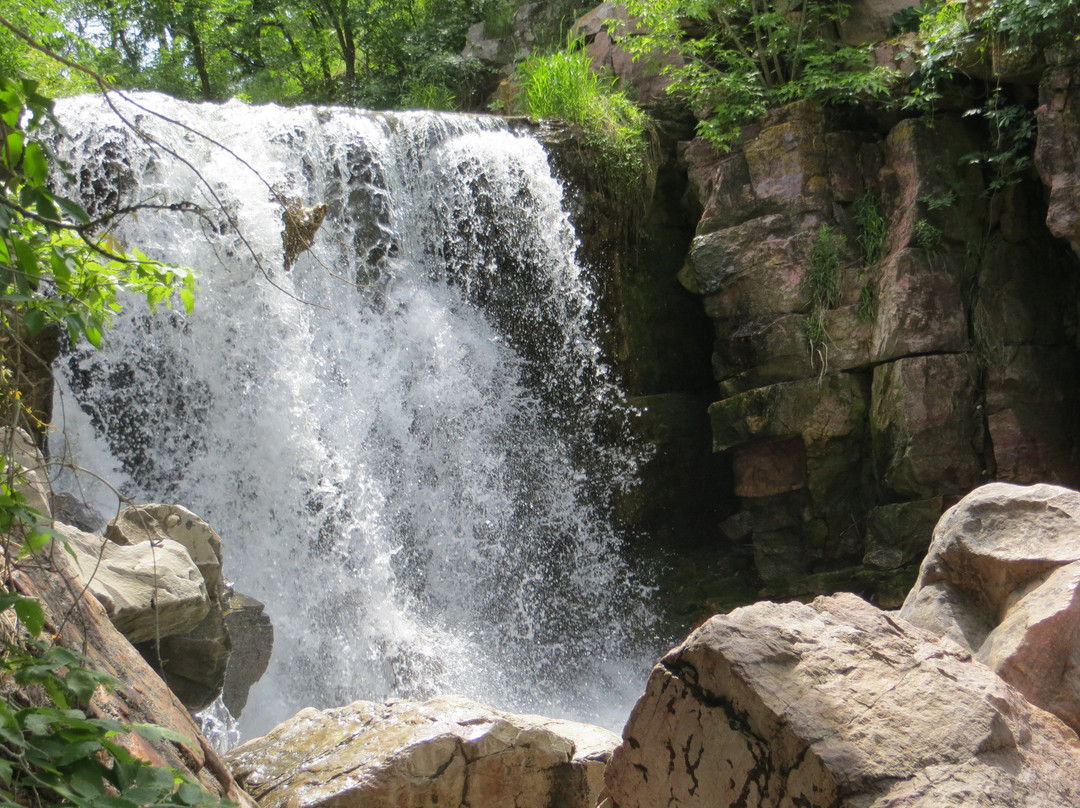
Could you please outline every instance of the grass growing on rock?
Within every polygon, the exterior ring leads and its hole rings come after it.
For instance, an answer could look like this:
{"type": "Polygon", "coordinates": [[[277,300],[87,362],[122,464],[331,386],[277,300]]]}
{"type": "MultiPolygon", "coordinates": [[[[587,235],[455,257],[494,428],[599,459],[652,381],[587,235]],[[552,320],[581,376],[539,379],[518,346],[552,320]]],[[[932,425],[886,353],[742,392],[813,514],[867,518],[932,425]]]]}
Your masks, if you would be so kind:
{"type": "Polygon", "coordinates": [[[654,167],[651,153],[654,136],[649,117],[640,109],[610,80],[591,70],[591,58],[573,41],[567,48],[550,53],[533,55],[518,68],[521,112],[537,118],[560,120],[580,131],[586,146],[597,151],[598,186],[610,197],[625,197],[644,192],[651,195],[654,167]]]}

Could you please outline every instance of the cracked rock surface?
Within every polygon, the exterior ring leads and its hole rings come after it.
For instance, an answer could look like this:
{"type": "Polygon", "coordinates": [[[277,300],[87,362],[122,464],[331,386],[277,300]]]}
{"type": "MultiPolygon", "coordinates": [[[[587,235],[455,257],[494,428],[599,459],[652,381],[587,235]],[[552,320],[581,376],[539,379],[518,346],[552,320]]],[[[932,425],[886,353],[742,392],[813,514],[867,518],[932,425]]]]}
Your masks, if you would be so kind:
{"type": "Polygon", "coordinates": [[[603,771],[619,737],[596,726],[534,716],[514,715],[491,709],[461,697],[449,696],[423,702],[391,701],[386,704],[362,701],[322,711],[308,708],[274,728],[267,736],[251,740],[231,752],[227,759],[232,771],[263,808],[305,806],[422,808],[428,806],[483,808],[594,808],[603,783],[603,771]]]}
{"type": "Polygon", "coordinates": [[[818,598],[812,604],[763,602],[712,618],[661,660],[633,712],[606,773],[606,808],[721,806],[785,808],[1009,808],[1080,805],[1080,738],[1061,721],[1036,707],[951,640],[940,639],[849,594],[818,598]]]}

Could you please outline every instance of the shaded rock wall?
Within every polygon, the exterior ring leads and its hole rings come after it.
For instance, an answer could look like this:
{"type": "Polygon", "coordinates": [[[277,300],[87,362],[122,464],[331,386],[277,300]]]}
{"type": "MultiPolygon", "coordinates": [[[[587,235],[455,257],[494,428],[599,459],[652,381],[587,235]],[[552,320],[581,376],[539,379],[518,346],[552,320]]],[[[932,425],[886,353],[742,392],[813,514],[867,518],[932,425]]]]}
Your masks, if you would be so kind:
{"type": "MultiPolygon", "coordinates": [[[[692,194],[702,212],[681,280],[700,297],[714,328],[713,371],[720,395],[710,408],[714,450],[732,459],[735,494],[750,517],[756,565],[768,593],[795,594],[852,589],[895,607],[908,589],[942,508],[987,479],[1076,485],[1077,269],[1077,258],[1047,230],[1041,188],[1033,178],[990,194],[983,172],[964,157],[987,148],[983,131],[957,117],[900,121],[883,133],[875,120],[843,119],[802,101],[773,112],[745,134],[743,147],[724,155],[695,140],[682,148],[692,194]],[[811,276],[822,224],[844,237],[839,275],[842,300],[822,313],[823,336],[806,327],[813,307],[811,276]],[[873,198],[889,229],[880,259],[868,265],[860,245],[864,232],[855,219],[858,199],[873,198]]],[[[1040,147],[1046,163],[1054,150],[1040,147]]]]}

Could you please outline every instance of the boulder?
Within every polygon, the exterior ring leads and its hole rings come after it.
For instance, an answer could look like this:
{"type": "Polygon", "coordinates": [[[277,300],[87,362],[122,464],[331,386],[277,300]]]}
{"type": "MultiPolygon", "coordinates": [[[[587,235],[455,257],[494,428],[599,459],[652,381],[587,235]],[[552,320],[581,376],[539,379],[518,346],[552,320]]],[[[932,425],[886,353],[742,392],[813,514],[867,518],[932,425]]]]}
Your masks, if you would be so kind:
{"type": "Polygon", "coordinates": [[[246,703],[250,687],[260,679],[267,669],[273,646],[274,632],[270,617],[265,612],[264,604],[254,598],[235,591],[228,586],[223,599],[225,629],[231,641],[231,650],[226,667],[222,695],[225,705],[234,717],[239,717],[246,703]]]}
{"type": "Polygon", "coordinates": [[[169,538],[130,546],[122,546],[57,522],[54,528],[75,555],[77,578],[101,604],[117,629],[132,643],[144,642],[155,638],[191,632],[210,612],[210,603],[202,576],[183,546],[169,538]]]}
{"type": "Polygon", "coordinates": [[[635,707],[605,775],[607,808],[687,808],[694,806],[845,808],[1010,808],[1076,805],[1080,799],[1080,739],[1058,719],[1036,707],[953,642],[935,637],[872,606],[851,594],[816,599],[812,604],[763,602],[710,619],[654,668],[643,696],[635,707]]]}
{"type": "Polygon", "coordinates": [[[226,758],[236,777],[263,808],[294,806],[375,807],[468,806],[472,808],[541,808],[554,805],[563,808],[593,808],[603,783],[603,770],[619,738],[598,727],[536,716],[510,715],[452,695],[420,703],[392,701],[385,704],[361,701],[324,711],[305,709],[264,736],[234,749],[226,758]]]}
{"type": "Polygon", "coordinates": [[[55,520],[75,527],[87,533],[99,533],[105,529],[107,523],[106,519],[91,506],[74,495],[67,493],[54,493],[51,499],[51,510],[55,520]]]}
{"type": "Polygon", "coordinates": [[[167,504],[148,504],[126,508],[106,527],[105,536],[119,545],[134,545],[145,542],[169,539],[180,544],[185,548],[203,576],[208,594],[215,601],[220,597],[223,584],[221,569],[222,559],[222,540],[207,522],[182,506],[167,504]]]}
{"type": "Polygon", "coordinates": [[[1080,492],[1044,484],[1026,487],[994,482],[972,492],[942,516],[918,577],[899,614],[912,623],[956,641],[1025,695],[1032,703],[1052,712],[1080,732],[1080,672],[1076,650],[1080,645],[1080,492]]]}

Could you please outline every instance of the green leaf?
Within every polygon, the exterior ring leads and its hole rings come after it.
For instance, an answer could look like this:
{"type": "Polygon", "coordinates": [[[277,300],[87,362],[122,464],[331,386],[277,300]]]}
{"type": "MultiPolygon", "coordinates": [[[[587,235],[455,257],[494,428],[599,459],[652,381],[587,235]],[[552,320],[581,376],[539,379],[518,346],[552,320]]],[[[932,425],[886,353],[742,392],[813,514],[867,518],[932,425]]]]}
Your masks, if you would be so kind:
{"type": "Polygon", "coordinates": [[[39,636],[44,627],[45,621],[44,612],[41,603],[35,599],[27,598],[20,598],[14,605],[17,616],[33,637],[39,636]]]}
{"type": "Polygon", "coordinates": [[[28,182],[37,185],[44,185],[48,179],[49,167],[48,161],[42,148],[37,142],[31,141],[25,148],[23,163],[23,170],[28,182]]]}
{"type": "Polygon", "coordinates": [[[46,321],[44,313],[38,309],[27,309],[23,317],[23,320],[26,327],[31,336],[35,336],[41,333],[44,328],[46,321]]]}

